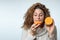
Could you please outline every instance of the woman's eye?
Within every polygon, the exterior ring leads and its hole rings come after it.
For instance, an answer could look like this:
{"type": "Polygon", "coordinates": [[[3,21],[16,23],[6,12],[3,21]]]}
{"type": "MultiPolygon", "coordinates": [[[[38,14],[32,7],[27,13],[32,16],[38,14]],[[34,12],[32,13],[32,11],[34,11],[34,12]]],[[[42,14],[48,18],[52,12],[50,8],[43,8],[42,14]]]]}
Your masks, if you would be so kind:
{"type": "Polygon", "coordinates": [[[38,15],[33,15],[36,16],[38,15]]]}
{"type": "Polygon", "coordinates": [[[42,16],[44,15],[39,15],[42,16]]]}

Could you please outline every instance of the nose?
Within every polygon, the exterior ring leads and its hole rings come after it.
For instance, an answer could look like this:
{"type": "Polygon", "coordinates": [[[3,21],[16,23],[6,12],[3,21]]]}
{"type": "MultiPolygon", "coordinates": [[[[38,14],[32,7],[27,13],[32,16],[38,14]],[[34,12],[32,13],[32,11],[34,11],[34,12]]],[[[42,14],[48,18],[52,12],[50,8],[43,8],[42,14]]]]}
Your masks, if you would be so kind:
{"type": "Polygon", "coordinates": [[[37,19],[40,19],[40,16],[38,14],[37,19]]]}

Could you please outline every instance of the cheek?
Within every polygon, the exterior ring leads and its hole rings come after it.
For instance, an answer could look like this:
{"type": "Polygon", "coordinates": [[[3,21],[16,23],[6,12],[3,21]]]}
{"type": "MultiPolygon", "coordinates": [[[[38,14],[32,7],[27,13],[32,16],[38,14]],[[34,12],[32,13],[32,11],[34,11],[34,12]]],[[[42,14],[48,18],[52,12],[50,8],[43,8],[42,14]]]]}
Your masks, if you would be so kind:
{"type": "Polygon", "coordinates": [[[40,21],[44,21],[44,16],[43,16],[39,18],[42,20],[40,21]]]}
{"type": "Polygon", "coordinates": [[[33,21],[37,20],[36,19],[35,15],[34,17],[33,15],[33,21]]]}
{"type": "Polygon", "coordinates": [[[33,20],[35,20],[35,17],[33,15],[33,20]]]}

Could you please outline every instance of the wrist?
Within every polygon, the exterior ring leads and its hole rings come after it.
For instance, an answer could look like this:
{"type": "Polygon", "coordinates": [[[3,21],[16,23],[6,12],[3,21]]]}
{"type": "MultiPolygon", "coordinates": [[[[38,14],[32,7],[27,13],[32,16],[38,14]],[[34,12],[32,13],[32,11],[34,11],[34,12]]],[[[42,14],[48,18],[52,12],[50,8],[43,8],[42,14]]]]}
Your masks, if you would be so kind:
{"type": "Polygon", "coordinates": [[[48,37],[52,38],[54,35],[53,33],[48,33],[48,37]]]}

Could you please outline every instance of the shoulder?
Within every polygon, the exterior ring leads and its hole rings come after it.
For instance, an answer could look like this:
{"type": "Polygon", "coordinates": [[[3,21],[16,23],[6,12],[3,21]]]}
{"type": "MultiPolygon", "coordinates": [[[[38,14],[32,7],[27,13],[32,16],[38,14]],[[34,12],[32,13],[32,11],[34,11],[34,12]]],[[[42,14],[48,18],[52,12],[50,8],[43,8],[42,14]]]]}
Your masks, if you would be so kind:
{"type": "Polygon", "coordinates": [[[22,27],[22,31],[21,40],[25,40],[27,36],[28,32],[28,31],[23,28],[22,27]]]}
{"type": "Polygon", "coordinates": [[[29,30],[24,30],[26,29],[22,28],[22,32],[25,33],[29,32],[27,31],[29,30]]]}

